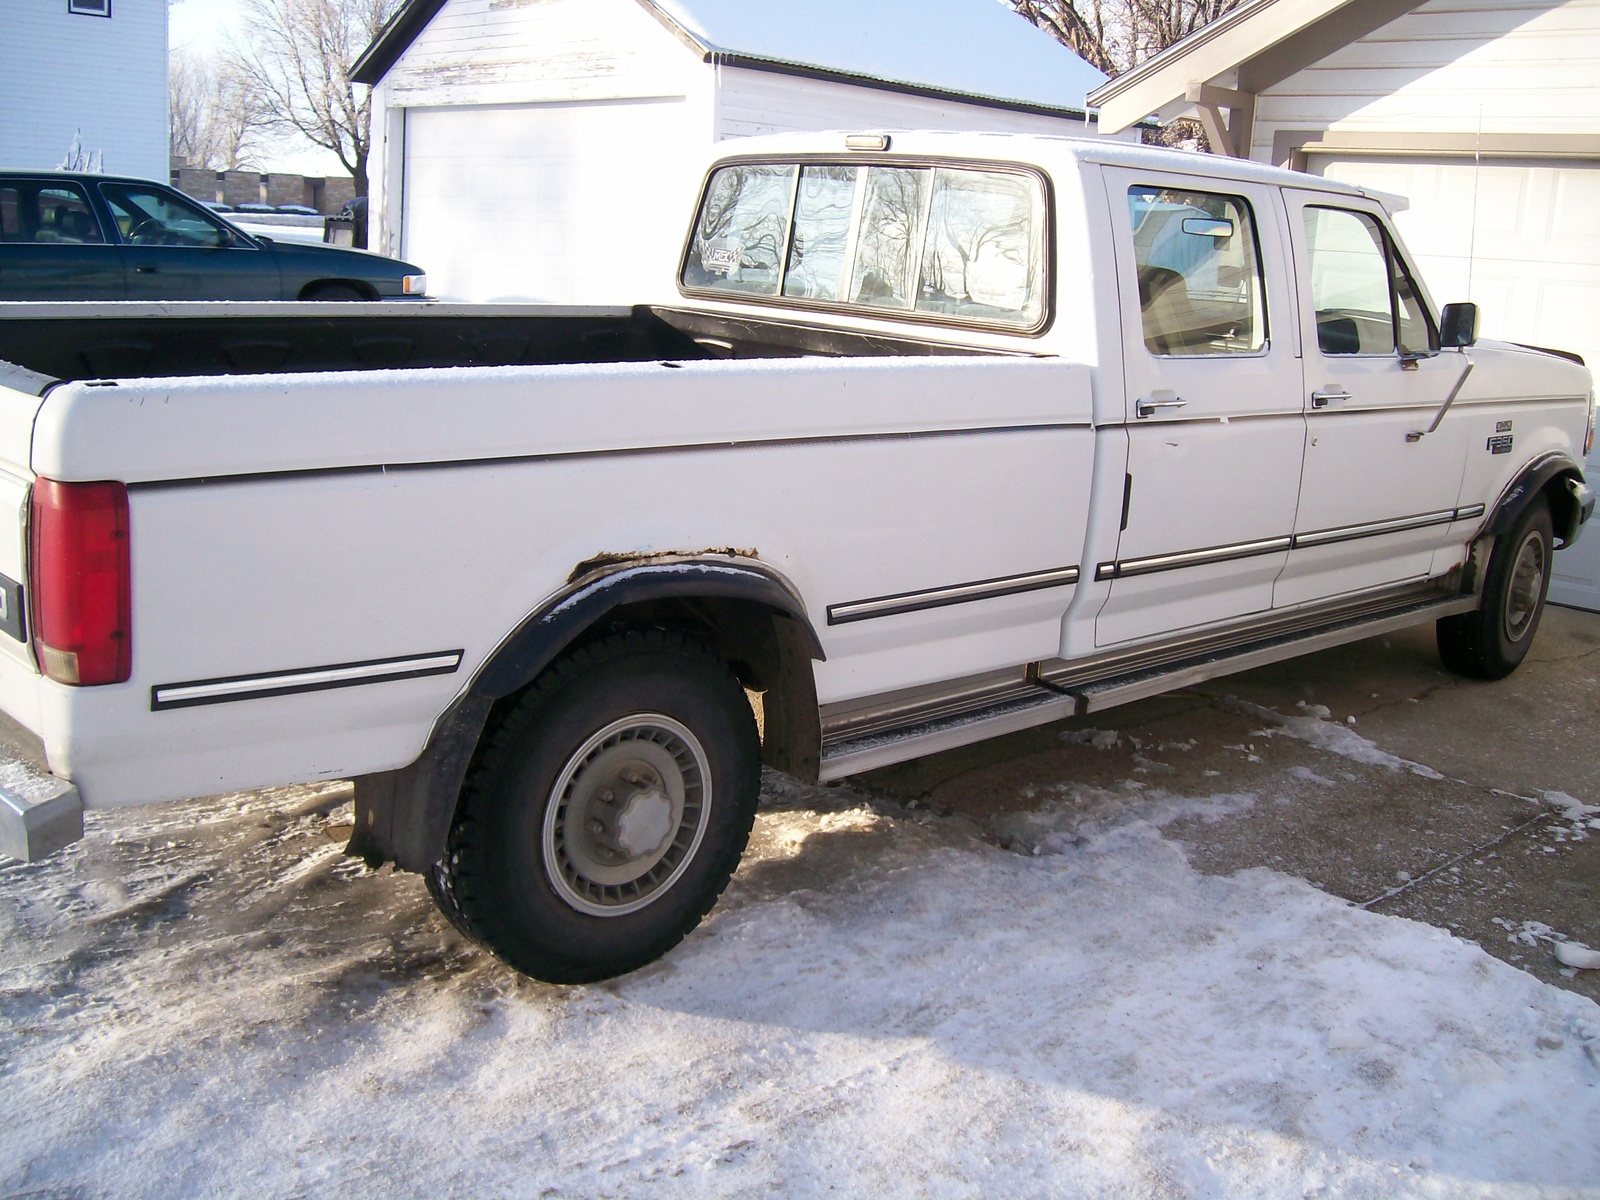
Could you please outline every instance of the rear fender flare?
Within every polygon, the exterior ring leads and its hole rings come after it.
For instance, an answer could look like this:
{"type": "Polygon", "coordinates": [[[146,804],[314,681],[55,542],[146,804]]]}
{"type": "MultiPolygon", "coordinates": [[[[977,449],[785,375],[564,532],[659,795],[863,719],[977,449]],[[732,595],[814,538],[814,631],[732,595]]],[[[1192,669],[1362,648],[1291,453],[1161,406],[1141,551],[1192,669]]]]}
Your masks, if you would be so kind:
{"type": "MultiPolygon", "coordinates": [[[[427,871],[442,855],[463,782],[496,701],[521,690],[588,631],[621,606],[666,599],[726,599],[757,603],[786,619],[790,644],[816,661],[826,657],[797,592],[773,570],[749,560],[664,557],[645,560],[627,560],[584,574],[539,607],[501,643],[481,667],[468,687],[438,720],[419,759],[404,768],[356,779],[356,826],[346,851],[375,865],[391,860],[404,870],[427,871]]],[[[814,724],[816,699],[811,691],[809,716],[814,724]]]]}
{"type": "Polygon", "coordinates": [[[812,659],[825,660],[825,653],[798,595],[777,573],[751,560],[676,557],[621,564],[584,575],[532,614],[500,646],[479,671],[470,688],[472,694],[499,700],[527,685],[581,634],[619,607],[652,600],[720,598],[755,602],[787,616],[801,628],[812,659]]]}

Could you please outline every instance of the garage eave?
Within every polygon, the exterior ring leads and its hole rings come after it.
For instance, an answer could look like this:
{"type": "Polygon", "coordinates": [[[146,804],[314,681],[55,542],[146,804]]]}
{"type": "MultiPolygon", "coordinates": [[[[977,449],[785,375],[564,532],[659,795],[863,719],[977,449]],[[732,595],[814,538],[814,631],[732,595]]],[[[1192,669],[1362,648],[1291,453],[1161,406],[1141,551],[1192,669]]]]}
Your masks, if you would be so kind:
{"type": "Polygon", "coordinates": [[[1088,94],[1088,105],[1099,108],[1101,133],[1117,133],[1152,113],[1197,110],[1206,117],[1206,106],[1190,97],[1198,89],[1222,86],[1252,100],[1259,93],[1419,6],[1420,0],[1250,0],[1138,66],[1088,94]]]}

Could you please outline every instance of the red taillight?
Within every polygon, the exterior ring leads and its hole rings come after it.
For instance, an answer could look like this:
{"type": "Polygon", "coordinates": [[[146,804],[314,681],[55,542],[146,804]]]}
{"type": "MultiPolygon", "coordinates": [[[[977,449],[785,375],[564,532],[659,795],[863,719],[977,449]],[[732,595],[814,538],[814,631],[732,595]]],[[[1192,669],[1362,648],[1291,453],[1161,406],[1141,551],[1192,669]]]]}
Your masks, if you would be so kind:
{"type": "Polygon", "coordinates": [[[48,677],[64,684],[91,685],[125,682],[131,675],[131,580],[128,497],[124,484],[117,482],[65,483],[39,478],[32,488],[29,573],[34,639],[41,667],[48,677]]]}

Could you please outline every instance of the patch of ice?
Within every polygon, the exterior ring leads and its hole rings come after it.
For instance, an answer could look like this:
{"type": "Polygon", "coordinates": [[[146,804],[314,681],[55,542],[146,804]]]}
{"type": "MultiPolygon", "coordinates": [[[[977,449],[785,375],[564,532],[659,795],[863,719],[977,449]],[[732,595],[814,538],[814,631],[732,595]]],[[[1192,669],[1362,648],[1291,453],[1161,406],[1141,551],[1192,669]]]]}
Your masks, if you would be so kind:
{"type": "Polygon", "coordinates": [[[1321,775],[1311,768],[1301,765],[1297,765],[1290,768],[1289,774],[1294,778],[1328,787],[1337,786],[1336,781],[1321,775]]]}
{"type": "Polygon", "coordinates": [[[1553,952],[1557,960],[1567,967],[1589,970],[1600,970],[1600,952],[1579,943],[1568,941],[1561,941],[1554,945],[1553,952]]]}
{"type": "Polygon", "coordinates": [[[1089,745],[1096,749],[1105,750],[1114,748],[1120,743],[1120,736],[1116,731],[1091,729],[1070,730],[1060,733],[1059,738],[1063,743],[1071,745],[1089,745]]]}
{"type": "Polygon", "coordinates": [[[1574,823],[1588,823],[1588,819],[1600,813],[1600,805],[1591,805],[1577,799],[1562,791],[1556,790],[1544,790],[1539,793],[1546,803],[1559,811],[1563,818],[1574,823]]]}
{"type": "MultiPolygon", "coordinates": [[[[1426,779],[1445,780],[1445,776],[1431,767],[1405,759],[1382,750],[1373,742],[1359,735],[1345,725],[1329,722],[1315,716],[1288,716],[1231,696],[1227,702],[1238,711],[1275,722],[1277,727],[1256,731],[1264,736],[1285,735],[1354,761],[1395,770],[1404,770],[1426,779]]],[[[1347,719],[1353,725],[1354,717],[1347,719]]]]}

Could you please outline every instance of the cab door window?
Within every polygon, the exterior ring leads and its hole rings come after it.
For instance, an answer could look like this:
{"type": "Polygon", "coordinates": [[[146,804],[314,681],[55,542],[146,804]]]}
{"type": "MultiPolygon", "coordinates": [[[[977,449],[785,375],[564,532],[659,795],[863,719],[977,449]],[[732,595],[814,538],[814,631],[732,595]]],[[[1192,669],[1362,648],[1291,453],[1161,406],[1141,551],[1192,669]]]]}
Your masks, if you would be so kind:
{"type": "Polygon", "coordinates": [[[1173,188],[1133,185],[1128,192],[1144,339],[1147,349],[1158,356],[1210,356],[1260,353],[1267,343],[1267,326],[1262,271],[1250,206],[1241,198],[1173,188]]]}
{"type": "Polygon", "coordinates": [[[122,241],[127,245],[220,248],[232,243],[229,231],[193,205],[170,193],[128,185],[101,184],[101,192],[112,211],[122,241]]]}
{"type": "Polygon", "coordinates": [[[1320,350],[1326,355],[1391,354],[1398,350],[1422,354],[1436,348],[1436,335],[1413,280],[1375,216],[1351,210],[1309,206],[1304,211],[1312,299],[1320,350]]]}

